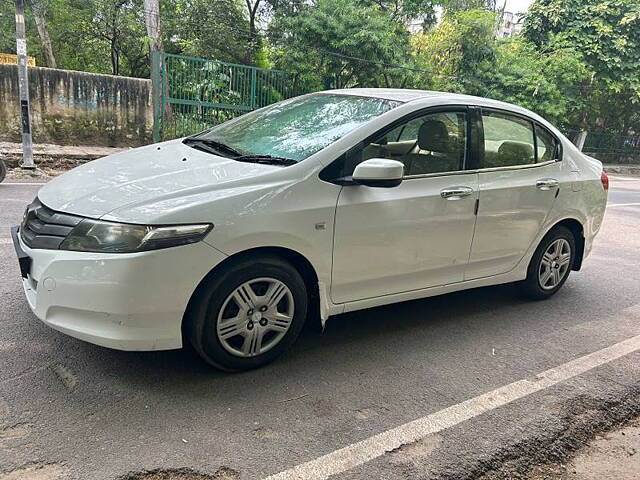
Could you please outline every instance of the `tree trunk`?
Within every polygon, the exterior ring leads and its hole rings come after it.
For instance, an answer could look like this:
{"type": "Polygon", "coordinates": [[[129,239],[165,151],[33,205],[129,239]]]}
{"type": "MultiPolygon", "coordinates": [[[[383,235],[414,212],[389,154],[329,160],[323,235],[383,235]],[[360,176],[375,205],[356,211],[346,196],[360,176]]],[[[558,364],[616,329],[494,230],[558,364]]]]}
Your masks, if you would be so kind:
{"type": "Polygon", "coordinates": [[[258,40],[257,21],[258,11],[261,1],[262,0],[245,0],[246,7],[247,7],[249,23],[249,42],[250,42],[248,54],[251,57],[246,59],[247,63],[252,63],[255,54],[257,50],[258,44],[258,40]]]}
{"type": "Polygon", "coordinates": [[[166,79],[162,79],[162,65],[164,61],[163,48],[161,36],[160,13],[159,4],[158,0],[144,0],[145,16],[145,23],[148,36],[151,40],[150,47],[150,59],[152,90],[153,122],[153,141],[158,143],[161,139],[162,131],[162,125],[163,110],[162,93],[166,79]]]}
{"type": "Polygon", "coordinates": [[[576,147],[581,151],[582,151],[585,142],[587,137],[588,132],[587,131],[583,129],[577,135],[575,142],[576,147]]]}
{"type": "Polygon", "coordinates": [[[29,4],[32,8],[38,33],[42,44],[46,65],[51,68],[57,68],[57,63],[55,59],[46,21],[44,8],[41,3],[35,0],[29,0],[29,4]]]}
{"type": "Polygon", "coordinates": [[[110,52],[112,68],[112,74],[117,76],[118,74],[119,76],[119,54],[117,48],[116,40],[114,37],[111,42],[110,52]]]}

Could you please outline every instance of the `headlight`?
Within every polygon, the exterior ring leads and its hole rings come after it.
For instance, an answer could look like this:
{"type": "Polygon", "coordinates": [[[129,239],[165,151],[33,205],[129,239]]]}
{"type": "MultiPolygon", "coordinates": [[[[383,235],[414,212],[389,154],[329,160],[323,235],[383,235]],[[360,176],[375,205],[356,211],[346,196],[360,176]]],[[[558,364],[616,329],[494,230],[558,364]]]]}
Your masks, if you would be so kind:
{"type": "Polygon", "coordinates": [[[112,253],[130,253],[164,248],[194,243],[203,239],[213,226],[209,224],[160,226],[135,225],[84,219],[76,226],[58,248],[65,250],[112,253]]]}

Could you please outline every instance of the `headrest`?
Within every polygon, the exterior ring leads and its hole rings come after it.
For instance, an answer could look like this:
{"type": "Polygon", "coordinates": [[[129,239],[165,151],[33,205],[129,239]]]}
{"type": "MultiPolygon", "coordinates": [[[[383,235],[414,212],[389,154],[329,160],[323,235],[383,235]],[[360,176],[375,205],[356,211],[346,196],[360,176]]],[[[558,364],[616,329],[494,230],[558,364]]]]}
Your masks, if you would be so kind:
{"type": "Polygon", "coordinates": [[[436,120],[430,120],[423,123],[420,128],[418,134],[418,145],[421,150],[427,150],[435,152],[450,152],[450,141],[447,128],[444,122],[436,120]]]}
{"type": "Polygon", "coordinates": [[[525,143],[513,141],[505,141],[500,146],[498,150],[498,154],[509,159],[509,163],[514,164],[528,164],[533,162],[534,154],[532,145],[525,143]]]}

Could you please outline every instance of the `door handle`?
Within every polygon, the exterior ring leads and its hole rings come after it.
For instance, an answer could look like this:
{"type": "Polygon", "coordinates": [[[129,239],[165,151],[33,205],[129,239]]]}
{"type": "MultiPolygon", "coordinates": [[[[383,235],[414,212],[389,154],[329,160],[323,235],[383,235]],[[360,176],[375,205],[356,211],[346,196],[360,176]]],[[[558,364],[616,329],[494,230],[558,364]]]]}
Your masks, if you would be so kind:
{"type": "Polygon", "coordinates": [[[536,183],[536,187],[541,190],[549,190],[557,188],[559,184],[558,180],[551,178],[546,178],[542,179],[539,179],[536,183]]]}
{"type": "Polygon", "coordinates": [[[450,200],[456,200],[472,195],[474,190],[470,187],[464,186],[457,186],[443,189],[440,193],[441,197],[450,200]]]}

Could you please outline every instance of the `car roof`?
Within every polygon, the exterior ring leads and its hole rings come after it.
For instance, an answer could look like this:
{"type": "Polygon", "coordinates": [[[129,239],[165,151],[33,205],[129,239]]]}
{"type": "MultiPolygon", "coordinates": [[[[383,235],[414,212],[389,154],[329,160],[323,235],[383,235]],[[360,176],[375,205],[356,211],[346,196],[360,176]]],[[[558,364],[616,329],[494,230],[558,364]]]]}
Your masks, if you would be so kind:
{"type": "Polygon", "coordinates": [[[317,93],[334,94],[349,95],[370,97],[403,102],[408,102],[420,98],[438,96],[453,95],[445,92],[411,89],[381,88],[350,88],[348,89],[336,89],[323,91],[317,93]]]}
{"type": "Polygon", "coordinates": [[[517,113],[523,113],[540,121],[541,117],[528,109],[509,103],[487,98],[469,95],[446,92],[411,89],[376,88],[352,88],[348,89],[338,89],[322,91],[317,93],[348,95],[368,97],[397,101],[405,103],[428,98],[438,100],[438,103],[445,102],[449,102],[453,104],[460,104],[482,106],[508,110],[517,113]]]}

